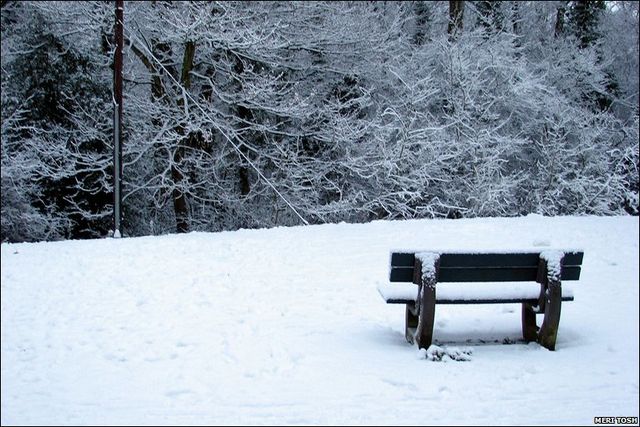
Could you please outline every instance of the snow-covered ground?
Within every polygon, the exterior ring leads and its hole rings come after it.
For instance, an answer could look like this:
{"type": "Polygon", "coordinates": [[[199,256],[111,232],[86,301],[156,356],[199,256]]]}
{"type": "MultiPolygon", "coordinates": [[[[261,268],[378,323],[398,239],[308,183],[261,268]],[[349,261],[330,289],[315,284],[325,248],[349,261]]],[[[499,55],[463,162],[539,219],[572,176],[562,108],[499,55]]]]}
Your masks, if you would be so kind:
{"type": "Polygon", "coordinates": [[[638,217],[548,217],[532,216],[508,219],[428,220],[332,225],[86,241],[1,245],[1,424],[392,424],[591,424],[596,416],[639,416],[638,217]],[[574,285],[575,301],[563,304],[556,352],[521,341],[520,305],[437,306],[435,341],[448,352],[472,352],[470,361],[432,361],[404,340],[404,306],[385,304],[376,288],[388,278],[389,251],[396,248],[481,251],[556,248],[582,248],[585,252],[581,280],[574,285]]]}

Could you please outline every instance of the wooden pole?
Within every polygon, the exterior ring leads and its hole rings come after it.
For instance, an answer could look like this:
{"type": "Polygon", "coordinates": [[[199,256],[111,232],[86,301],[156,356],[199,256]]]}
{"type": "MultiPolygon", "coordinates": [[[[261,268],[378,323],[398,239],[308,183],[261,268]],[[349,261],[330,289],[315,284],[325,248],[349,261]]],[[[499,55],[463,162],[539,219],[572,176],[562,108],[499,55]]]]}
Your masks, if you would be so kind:
{"type": "Polygon", "coordinates": [[[122,93],[123,39],[123,28],[124,0],[116,0],[116,6],[115,13],[116,17],[115,26],[115,38],[116,46],[114,60],[114,230],[113,237],[118,239],[121,235],[121,212],[122,196],[121,191],[122,169],[122,114],[123,110],[122,93]]]}

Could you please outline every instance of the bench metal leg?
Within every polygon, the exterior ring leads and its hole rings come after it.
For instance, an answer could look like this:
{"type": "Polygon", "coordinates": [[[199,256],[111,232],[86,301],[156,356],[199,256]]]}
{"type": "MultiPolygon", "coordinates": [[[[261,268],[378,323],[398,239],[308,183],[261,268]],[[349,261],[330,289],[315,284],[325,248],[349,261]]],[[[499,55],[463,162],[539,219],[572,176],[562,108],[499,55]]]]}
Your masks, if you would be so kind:
{"type": "Polygon", "coordinates": [[[527,342],[537,341],[538,332],[537,331],[536,318],[536,314],[531,304],[526,302],[522,304],[522,331],[524,340],[527,342]]]}
{"type": "Polygon", "coordinates": [[[439,255],[431,253],[420,253],[416,254],[414,266],[414,283],[419,285],[418,299],[416,303],[418,311],[418,322],[415,336],[415,340],[419,348],[427,350],[432,343],[434,325],[436,298],[436,288],[439,266],[439,255]]]}
{"type": "Polygon", "coordinates": [[[415,333],[417,329],[419,320],[417,315],[416,304],[406,304],[405,325],[405,338],[410,344],[414,344],[415,338],[415,333]]]}
{"type": "Polygon", "coordinates": [[[538,281],[543,285],[544,307],[544,318],[538,334],[538,342],[544,347],[550,350],[555,350],[555,346],[560,318],[562,296],[561,281],[562,257],[558,260],[553,261],[558,265],[549,265],[547,261],[541,257],[538,272],[538,281]]]}
{"type": "Polygon", "coordinates": [[[562,294],[560,281],[554,282],[556,283],[550,282],[547,291],[547,297],[545,307],[544,319],[538,335],[538,342],[543,346],[551,350],[555,350],[555,346],[560,319],[562,294]]]}
{"type": "Polygon", "coordinates": [[[435,289],[435,284],[423,283],[420,297],[421,297],[420,305],[419,320],[416,332],[416,341],[419,348],[428,349],[432,343],[433,335],[435,312],[435,302],[436,298],[435,289]]]}

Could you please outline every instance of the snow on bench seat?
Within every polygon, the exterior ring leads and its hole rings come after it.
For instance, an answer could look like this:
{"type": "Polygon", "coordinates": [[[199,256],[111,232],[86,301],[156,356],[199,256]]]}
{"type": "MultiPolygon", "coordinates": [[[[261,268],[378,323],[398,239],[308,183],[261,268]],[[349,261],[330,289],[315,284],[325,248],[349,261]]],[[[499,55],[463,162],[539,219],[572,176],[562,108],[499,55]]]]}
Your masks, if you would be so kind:
{"type": "MultiPolygon", "coordinates": [[[[445,304],[464,303],[492,303],[521,302],[525,300],[537,300],[540,293],[540,284],[535,282],[486,282],[482,283],[472,282],[458,282],[454,283],[441,283],[436,286],[436,302],[445,304]]],[[[404,304],[417,300],[418,286],[412,283],[381,283],[377,288],[383,299],[388,303],[397,303],[404,304]]],[[[569,301],[574,299],[572,286],[562,284],[562,300],[569,301]]]]}

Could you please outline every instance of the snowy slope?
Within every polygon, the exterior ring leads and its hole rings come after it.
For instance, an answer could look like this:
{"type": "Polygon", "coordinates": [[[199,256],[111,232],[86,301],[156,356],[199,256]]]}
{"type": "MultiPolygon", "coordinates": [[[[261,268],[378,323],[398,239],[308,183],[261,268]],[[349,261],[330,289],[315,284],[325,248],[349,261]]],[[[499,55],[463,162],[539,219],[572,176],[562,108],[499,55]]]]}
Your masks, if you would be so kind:
{"type": "Polygon", "coordinates": [[[593,424],[593,416],[638,416],[638,319],[638,217],[543,217],[532,215],[524,218],[380,222],[358,225],[343,224],[263,230],[31,244],[1,244],[1,424],[391,424],[593,424]],[[388,279],[389,250],[400,248],[430,250],[543,250],[559,246],[585,250],[582,279],[574,285],[575,302],[563,304],[556,352],[520,341],[520,307],[516,305],[437,306],[435,340],[443,348],[472,350],[471,361],[431,361],[403,339],[404,306],[385,304],[376,288],[388,279]]]}

